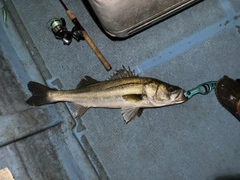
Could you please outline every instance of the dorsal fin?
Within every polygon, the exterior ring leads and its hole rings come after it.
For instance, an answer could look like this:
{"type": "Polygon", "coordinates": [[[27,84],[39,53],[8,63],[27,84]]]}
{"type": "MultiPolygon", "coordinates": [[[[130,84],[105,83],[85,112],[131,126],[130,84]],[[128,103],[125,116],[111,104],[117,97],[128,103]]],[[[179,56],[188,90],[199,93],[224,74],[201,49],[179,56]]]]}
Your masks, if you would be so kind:
{"type": "Polygon", "coordinates": [[[125,66],[123,66],[122,69],[116,70],[116,73],[112,75],[109,79],[109,80],[113,80],[125,78],[130,77],[136,77],[138,76],[134,74],[136,73],[128,67],[128,69],[125,68],[125,66]]]}
{"type": "Polygon", "coordinates": [[[100,82],[94,79],[89,76],[84,76],[83,80],[82,78],[81,80],[77,86],[77,89],[79,89],[79,88],[87,86],[93,84],[100,82]]]}

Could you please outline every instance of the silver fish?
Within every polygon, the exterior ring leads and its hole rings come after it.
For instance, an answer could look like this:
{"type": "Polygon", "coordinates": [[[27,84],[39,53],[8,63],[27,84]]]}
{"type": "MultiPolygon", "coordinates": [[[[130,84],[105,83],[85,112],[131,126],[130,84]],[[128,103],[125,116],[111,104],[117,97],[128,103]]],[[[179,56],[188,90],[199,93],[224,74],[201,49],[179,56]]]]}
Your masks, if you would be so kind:
{"type": "Polygon", "coordinates": [[[81,80],[76,89],[70,90],[58,90],[49,88],[36,82],[30,81],[27,86],[32,93],[32,96],[26,101],[29,105],[36,106],[59,102],[70,102],[74,103],[73,109],[73,117],[82,116],[88,108],[92,107],[115,108],[122,108],[122,114],[126,123],[130,122],[136,115],[140,116],[142,112],[143,108],[147,108],[158,107],[182,103],[188,99],[184,95],[184,90],[176,86],[171,85],[156,79],[147,77],[139,77],[132,71],[123,67],[123,69],[117,70],[115,74],[108,80],[104,81],[98,81],[88,76],[86,76],[81,80]]]}

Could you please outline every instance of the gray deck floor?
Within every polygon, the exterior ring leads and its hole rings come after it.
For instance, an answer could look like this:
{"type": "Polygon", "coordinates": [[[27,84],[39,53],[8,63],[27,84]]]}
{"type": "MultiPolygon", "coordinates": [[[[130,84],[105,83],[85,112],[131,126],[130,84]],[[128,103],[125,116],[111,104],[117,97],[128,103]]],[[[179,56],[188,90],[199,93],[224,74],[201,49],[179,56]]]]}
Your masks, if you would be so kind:
{"type": "MultiPolygon", "coordinates": [[[[114,71],[106,72],[94,54],[85,41],[74,42],[69,46],[64,46],[61,41],[56,40],[51,32],[47,30],[46,23],[52,18],[65,17],[69,30],[73,27],[59,1],[50,1],[44,0],[38,1],[0,0],[0,7],[5,6],[8,10],[8,19],[6,25],[0,15],[0,84],[0,122],[0,169],[8,167],[16,180],[28,179],[120,179],[191,179],[208,180],[232,177],[240,178],[240,123],[227,111],[219,104],[213,92],[206,96],[195,96],[184,104],[168,107],[144,110],[142,116],[125,125],[120,109],[89,109],[83,117],[74,120],[71,116],[66,105],[62,103],[38,107],[30,107],[24,102],[30,95],[27,89],[27,83],[31,80],[46,84],[51,87],[56,87],[60,89],[74,89],[83,76],[88,75],[99,80],[106,80],[114,71]]],[[[113,40],[106,36],[98,26],[87,6],[81,1],[65,0],[66,5],[72,10],[114,69],[119,69],[123,65],[132,67],[140,76],[153,77],[181,87],[187,90],[207,81],[217,80],[226,75],[235,79],[240,77],[240,0],[206,0],[144,31],[124,40],[113,40]]]]}

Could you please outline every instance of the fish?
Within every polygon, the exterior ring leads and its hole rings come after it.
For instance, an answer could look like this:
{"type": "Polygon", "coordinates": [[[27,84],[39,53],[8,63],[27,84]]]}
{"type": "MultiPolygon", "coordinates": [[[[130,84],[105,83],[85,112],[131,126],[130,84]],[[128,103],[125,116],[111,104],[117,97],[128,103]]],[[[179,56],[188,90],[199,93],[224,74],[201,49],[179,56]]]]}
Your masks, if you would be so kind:
{"type": "Polygon", "coordinates": [[[74,118],[81,116],[90,108],[121,108],[123,117],[126,123],[128,123],[137,116],[140,117],[144,108],[152,108],[184,103],[187,99],[184,95],[185,90],[177,86],[172,85],[154,78],[148,77],[139,77],[132,69],[123,67],[117,71],[107,80],[103,81],[99,81],[89,76],[85,76],[81,80],[76,89],[68,90],[61,90],[53,89],[39,83],[32,81],[28,82],[28,88],[32,95],[26,102],[28,104],[32,106],[40,106],[42,105],[60,102],[71,102],[71,106],[72,114],[74,118]]]}

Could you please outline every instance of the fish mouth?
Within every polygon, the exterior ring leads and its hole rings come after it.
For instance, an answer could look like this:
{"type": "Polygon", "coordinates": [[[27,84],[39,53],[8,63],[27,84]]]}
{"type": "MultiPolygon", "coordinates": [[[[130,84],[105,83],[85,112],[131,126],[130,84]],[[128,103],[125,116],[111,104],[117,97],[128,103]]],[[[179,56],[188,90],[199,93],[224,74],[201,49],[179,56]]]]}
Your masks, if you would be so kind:
{"type": "Polygon", "coordinates": [[[185,92],[186,91],[182,89],[180,90],[179,91],[174,100],[179,103],[187,101],[187,99],[184,94],[185,92]]]}

